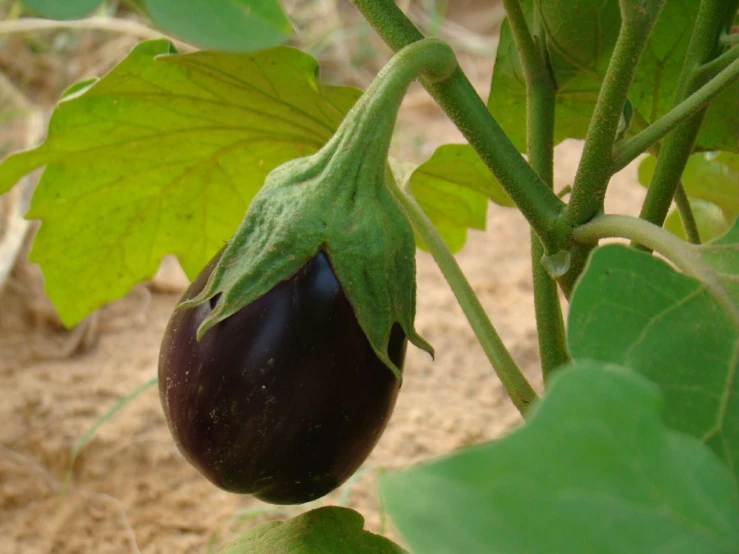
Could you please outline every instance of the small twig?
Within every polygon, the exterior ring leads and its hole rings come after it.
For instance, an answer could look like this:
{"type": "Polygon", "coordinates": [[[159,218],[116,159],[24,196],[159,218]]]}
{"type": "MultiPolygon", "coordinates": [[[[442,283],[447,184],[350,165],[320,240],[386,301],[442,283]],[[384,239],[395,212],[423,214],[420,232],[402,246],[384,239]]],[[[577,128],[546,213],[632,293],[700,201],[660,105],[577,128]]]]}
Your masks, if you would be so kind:
{"type": "Polygon", "coordinates": [[[68,29],[89,30],[100,30],[131,35],[144,40],[165,38],[173,42],[179,51],[188,52],[196,50],[194,46],[168,36],[139,22],[130,20],[102,17],[97,16],[84,19],[76,20],[61,21],[31,18],[25,18],[0,22],[0,35],[27,33],[50,30],[68,29]]]}

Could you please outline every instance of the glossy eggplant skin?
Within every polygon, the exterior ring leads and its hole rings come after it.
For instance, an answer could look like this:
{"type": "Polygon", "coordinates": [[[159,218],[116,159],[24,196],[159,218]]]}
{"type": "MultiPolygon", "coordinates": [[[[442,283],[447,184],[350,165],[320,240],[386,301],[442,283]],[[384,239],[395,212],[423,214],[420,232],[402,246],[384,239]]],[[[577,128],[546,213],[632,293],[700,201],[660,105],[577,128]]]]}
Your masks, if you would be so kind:
{"type": "MultiPolygon", "coordinates": [[[[272,504],[301,504],[318,498],[337,488],[359,468],[378,442],[394,408],[401,383],[374,353],[325,255],[321,251],[291,278],[276,285],[270,292],[206,332],[199,342],[195,332],[214,304],[207,302],[194,308],[175,311],[166,329],[159,358],[159,394],[170,429],[181,453],[215,485],[228,491],[253,495],[272,504]]],[[[402,369],[407,341],[399,325],[393,326],[388,355],[402,369]]],[[[184,293],[183,299],[193,298],[201,291],[218,259],[218,254],[184,293]]]]}

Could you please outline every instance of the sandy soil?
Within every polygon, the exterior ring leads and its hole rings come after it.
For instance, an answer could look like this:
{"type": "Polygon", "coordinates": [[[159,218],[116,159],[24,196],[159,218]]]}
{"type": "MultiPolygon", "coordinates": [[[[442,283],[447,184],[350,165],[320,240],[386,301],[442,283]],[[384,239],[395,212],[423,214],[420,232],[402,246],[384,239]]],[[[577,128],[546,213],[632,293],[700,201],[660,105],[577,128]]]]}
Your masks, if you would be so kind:
{"type": "MultiPolygon", "coordinates": [[[[185,283],[176,274],[133,290],[126,298],[103,309],[83,326],[70,332],[60,329],[43,293],[37,269],[24,262],[19,263],[0,300],[0,554],[93,553],[202,553],[226,543],[239,530],[270,517],[286,517],[320,504],[343,503],[362,512],[372,530],[384,529],[375,488],[376,468],[404,466],[451,450],[497,437],[520,421],[454,299],[429,255],[418,253],[418,329],[436,348],[436,361],[413,349],[409,351],[403,390],[390,425],[359,477],[316,504],[279,510],[249,498],[217,491],[179,456],[168,433],[155,388],[149,388],[101,427],[75,460],[68,494],[61,496],[72,447],[85,430],[120,399],[155,375],[161,333],[185,283]]],[[[513,356],[539,387],[538,359],[533,312],[527,225],[516,211],[491,206],[486,233],[473,232],[458,259],[513,356]]],[[[406,132],[400,151],[412,144],[417,156],[428,156],[437,144],[462,141],[457,132],[431,105],[422,92],[413,93],[400,125],[415,121],[416,130],[406,132]]],[[[634,213],[642,194],[632,165],[617,177],[608,200],[611,211],[634,213]]],[[[557,189],[572,181],[581,145],[570,141],[557,149],[557,189]]],[[[483,91],[490,76],[480,75],[479,84],[483,91]]]]}

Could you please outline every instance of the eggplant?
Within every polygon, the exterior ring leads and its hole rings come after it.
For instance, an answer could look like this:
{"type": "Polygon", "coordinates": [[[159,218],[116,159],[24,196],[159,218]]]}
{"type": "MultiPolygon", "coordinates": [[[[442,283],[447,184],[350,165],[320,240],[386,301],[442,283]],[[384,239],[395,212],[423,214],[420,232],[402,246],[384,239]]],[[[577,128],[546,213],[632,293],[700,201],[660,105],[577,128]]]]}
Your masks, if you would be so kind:
{"type": "MultiPolygon", "coordinates": [[[[299,504],[315,500],[340,486],[359,468],[377,444],[393,412],[401,383],[374,352],[324,252],[320,252],[290,278],[277,284],[266,294],[208,330],[198,342],[195,332],[216,304],[217,296],[194,307],[175,310],[165,332],[159,358],[159,392],[169,428],[182,455],[216,486],[230,492],[253,495],[272,504],[299,504]]],[[[402,369],[408,340],[399,325],[393,325],[388,351],[391,361],[402,369]]],[[[183,302],[200,294],[220,256],[220,252],[193,282],[183,296],[183,302]]]]}

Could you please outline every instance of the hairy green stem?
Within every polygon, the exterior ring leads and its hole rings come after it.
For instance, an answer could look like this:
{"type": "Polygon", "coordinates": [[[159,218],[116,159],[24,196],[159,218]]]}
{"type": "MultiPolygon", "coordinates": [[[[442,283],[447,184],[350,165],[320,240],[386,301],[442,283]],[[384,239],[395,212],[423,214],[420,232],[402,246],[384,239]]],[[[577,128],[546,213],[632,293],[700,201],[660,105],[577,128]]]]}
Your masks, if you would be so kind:
{"type": "MultiPolygon", "coordinates": [[[[686,164],[695,144],[705,113],[705,108],[686,121],[664,140],[651,182],[639,217],[660,226],[663,224],[686,164]]],[[[701,0],[693,31],[676,89],[674,104],[678,104],[700,88],[706,76],[699,69],[717,56],[720,47],[719,37],[732,20],[739,4],[739,0],[701,0]]]]}
{"type": "MultiPolygon", "coordinates": [[[[458,67],[454,52],[446,43],[438,39],[428,38],[414,43],[402,49],[383,67],[361,97],[345,117],[337,131],[322,150],[327,158],[333,157],[336,148],[344,151],[356,150],[356,154],[370,160],[377,159],[368,152],[382,152],[382,158],[387,158],[398,109],[410,83],[422,75],[430,82],[436,82],[449,78],[458,67]],[[333,142],[337,147],[331,148],[333,142]]],[[[379,175],[378,182],[382,182],[384,167],[369,167],[366,171],[376,171],[379,175]]],[[[349,168],[353,168],[357,161],[351,156],[344,156],[345,162],[349,168]]]]}
{"type": "MultiPolygon", "coordinates": [[[[565,205],[528,164],[502,130],[493,117],[462,71],[458,68],[449,79],[436,83],[421,79],[422,84],[460,130],[473,148],[502,185],[539,237],[547,250],[556,249],[556,220],[565,205]]],[[[424,37],[398,7],[393,0],[352,0],[354,4],[389,46],[396,51],[424,37]]]]}
{"type": "Polygon", "coordinates": [[[547,68],[541,56],[540,50],[528,26],[519,0],[503,0],[505,11],[521,61],[523,72],[528,86],[535,82],[542,85],[553,86],[547,68]]]}
{"type": "Polygon", "coordinates": [[[713,78],[731,65],[735,60],[739,59],[739,48],[733,47],[728,49],[714,59],[702,65],[695,73],[696,77],[702,80],[708,80],[713,78]]]}
{"type": "Polygon", "coordinates": [[[572,235],[574,239],[585,244],[595,245],[601,239],[618,237],[628,239],[636,243],[641,244],[661,254],[687,274],[701,281],[720,304],[735,325],[739,327],[739,309],[711,267],[703,260],[698,246],[687,243],[661,227],[639,218],[620,215],[603,215],[596,218],[574,230],[572,235]]]}
{"type": "MultiPolygon", "coordinates": [[[[644,9],[638,0],[620,0],[622,24],[603,82],[586,135],[583,152],[574,181],[569,203],[560,221],[560,241],[565,242],[574,228],[588,221],[603,210],[606,190],[613,173],[612,164],[603,162],[612,158],[612,151],[629,88],[634,77],[638,63],[645,48],[658,13],[665,0],[658,1],[653,4],[654,11],[644,9]]],[[[570,269],[558,279],[561,287],[569,295],[577,278],[582,271],[589,251],[580,247],[573,249],[570,269]]]]}
{"type": "MultiPolygon", "coordinates": [[[[527,98],[527,146],[529,162],[538,175],[549,187],[553,189],[553,164],[556,88],[555,82],[549,70],[543,29],[539,21],[535,22],[535,35],[532,36],[518,0],[504,0],[504,5],[515,42],[519,52],[526,82],[527,98]]],[[[534,300],[538,340],[543,376],[546,381],[554,369],[569,361],[564,322],[557,285],[541,262],[546,253],[539,239],[532,231],[530,239],[534,300]]]]}
{"type": "MultiPolygon", "coordinates": [[[[735,59],[709,81],[642,131],[614,149],[613,172],[618,171],[622,169],[647,149],[680,125],[703,110],[713,99],[739,79],[739,48],[735,48],[736,52],[735,59]]],[[[723,63],[710,66],[714,70],[720,68],[723,63]]],[[[725,62],[730,58],[724,58],[725,62]]],[[[705,74],[710,74],[709,70],[705,74]]]]}
{"type": "Polygon", "coordinates": [[[622,24],[613,53],[594,110],[586,136],[582,157],[575,177],[571,198],[563,218],[571,228],[588,221],[603,209],[603,204],[608,183],[613,173],[611,165],[603,161],[611,158],[611,154],[628,91],[643,51],[647,43],[654,21],[645,9],[640,13],[621,1],[622,24]]]}
{"type": "Polygon", "coordinates": [[[700,244],[701,242],[699,230],[686,192],[682,183],[679,183],[674,198],[687,240],[694,244],[700,244]]]}
{"type": "Polygon", "coordinates": [[[400,190],[391,174],[388,174],[387,185],[391,193],[401,207],[419,236],[423,239],[452,290],[493,367],[517,409],[524,417],[530,405],[538,396],[508,351],[488,317],[478,298],[452,255],[428,218],[410,193],[400,190]]]}

